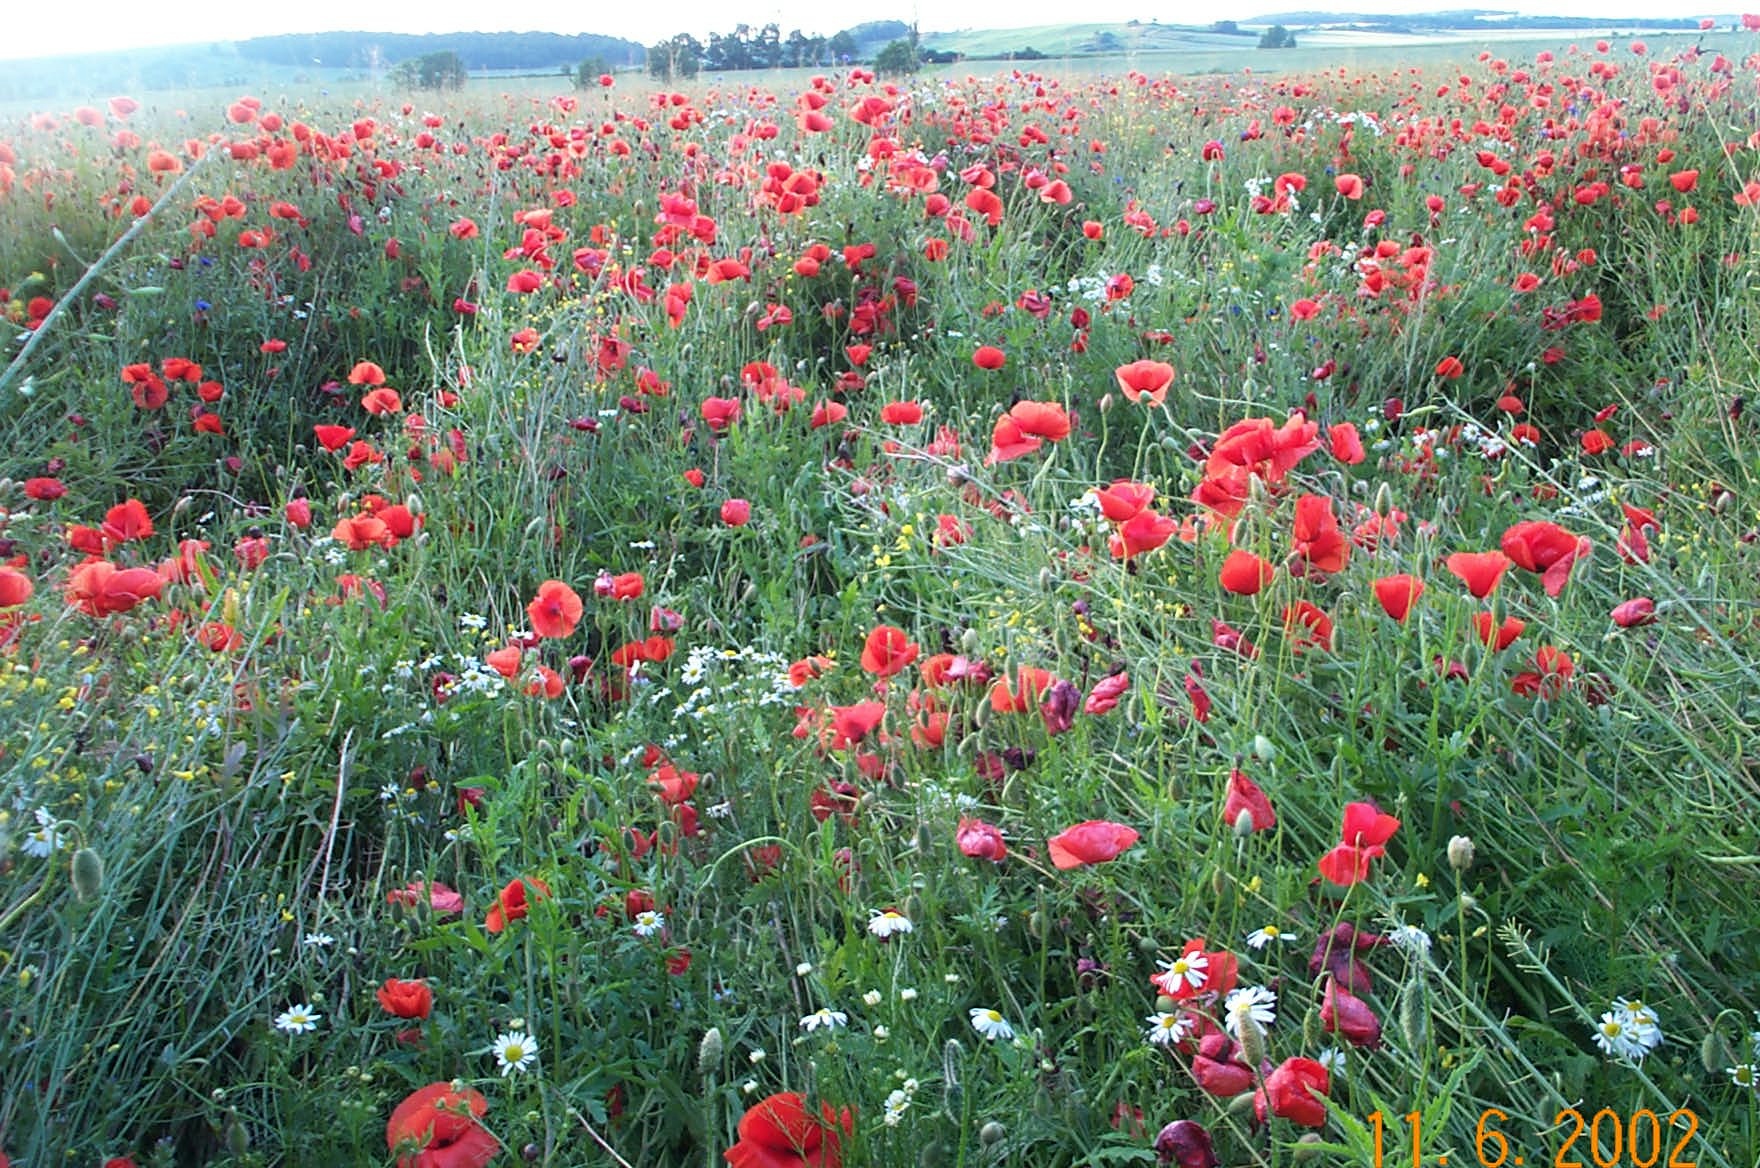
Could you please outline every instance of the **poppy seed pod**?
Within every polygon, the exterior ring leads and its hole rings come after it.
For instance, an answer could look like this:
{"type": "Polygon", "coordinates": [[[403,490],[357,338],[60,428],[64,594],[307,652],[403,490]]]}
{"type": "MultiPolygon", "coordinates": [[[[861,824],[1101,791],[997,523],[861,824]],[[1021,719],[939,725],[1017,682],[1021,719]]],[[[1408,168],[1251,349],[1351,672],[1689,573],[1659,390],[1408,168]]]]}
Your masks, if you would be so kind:
{"type": "Polygon", "coordinates": [[[979,1135],[980,1145],[990,1149],[1007,1138],[1007,1130],[1004,1125],[994,1120],[985,1123],[980,1130],[979,1135]]]}
{"type": "Polygon", "coordinates": [[[71,881],[76,894],[81,901],[90,901],[101,892],[104,880],[104,864],[98,853],[90,847],[82,847],[74,852],[71,861],[71,881]]]}

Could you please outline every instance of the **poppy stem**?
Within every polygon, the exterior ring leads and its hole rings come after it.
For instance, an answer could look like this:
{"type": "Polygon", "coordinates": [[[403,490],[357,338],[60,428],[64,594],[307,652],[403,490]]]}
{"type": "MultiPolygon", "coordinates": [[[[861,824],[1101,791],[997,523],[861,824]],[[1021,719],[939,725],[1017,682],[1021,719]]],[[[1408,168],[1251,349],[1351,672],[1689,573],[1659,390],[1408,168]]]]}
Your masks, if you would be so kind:
{"type": "Polygon", "coordinates": [[[172,183],[149,210],[135,221],[84,273],[68,292],[58,300],[5,369],[0,372],[0,392],[4,390],[23,369],[33,351],[67,308],[110,261],[127,249],[161,210],[170,204],[191,179],[217,151],[210,149],[172,183]]]}

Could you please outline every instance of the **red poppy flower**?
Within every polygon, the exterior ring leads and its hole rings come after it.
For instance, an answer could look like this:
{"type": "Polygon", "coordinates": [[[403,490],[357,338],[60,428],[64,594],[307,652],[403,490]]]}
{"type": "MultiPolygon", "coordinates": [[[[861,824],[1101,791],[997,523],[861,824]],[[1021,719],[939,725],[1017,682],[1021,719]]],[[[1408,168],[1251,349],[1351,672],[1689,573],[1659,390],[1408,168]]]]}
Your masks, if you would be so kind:
{"type": "Polygon", "coordinates": [[[741,498],[729,498],[722,503],[718,513],[723,524],[732,527],[741,527],[749,522],[751,515],[751,506],[748,500],[741,498]]]}
{"type": "Polygon", "coordinates": [[[996,420],[993,430],[991,451],[984,461],[987,466],[1021,457],[1040,449],[1043,444],[1040,438],[1026,434],[1012,416],[1006,414],[996,420]]]}
{"type": "Polygon", "coordinates": [[[882,407],[880,415],[883,422],[895,425],[914,425],[922,420],[923,412],[920,404],[910,401],[888,403],[882,407]]]}
{"type": "Polygon", "coordinates": [[[1301,600],[1285,607],[1282,614],[1285,626],[1285,635],[1290,639],[1293,650],[1299,653],[1309,648],[1321,648],[1329,651],[1334,648],[1334,625],[1330,615],[1309,601],[1301,600]]]}
{"type": "Polygon", "coordinates": [[[1366,461],[1366,452],[1357,428],[1351,423],[1341,423],[1330,426],[1328,432],[1330,451],[1335,459],[1347,465],[1356,465],[1366,461]]]}
{"type": "Polygon", "coordinates": [[[54,477],[35,477],[25,480],[24,491],[27,497],[39,501],[51,501],[64,496],[67,492],[66,485],[54,477]]]}
{"type": "Polygon", "coordinates": [[[1513,616],[1506,617],[1500,624],[1491,612],[1482,612],[1474,615],[1473,624],[1482,642],[1495,651],[1501,651],[1514,641],[1525,630],[1525,622],[1513,616]]]}
{"type": "Polygon", "coordinates": [[[393,388],[381,386],[372,389],[363,396],[361,403],[366,412],[375,416],[383,416],[402,412],[403,407],[399,393],[393,388]]]}
{"type": "Polygon", "coordinates": [[[1272,563],[1257,555],[1242,549],[1233,549],[1225,559],[1218,574],[1219,585],[1226,591],[1236,595],[1248,596],[1255,595],[1274,578],[1276,569],[1272,563]]]}
{"type": "Polygon", "coordinates": [[[1122,695],[1130,689],[1130,679],[1128,673],[1122,671],[1104,678],[1097,682],[1087,697],[1083,705],[1084,712],[1097,716],[1105,714],[1116,708],[1122,695]]]}
{"type": "Polygon", "coordinates": [[[977,367],[989,371],[994,371],[1002,368],[1006,363],[1006,355],[1003,350],[994,346],[984,345],[975,350],[972,357],[973,364],[977,367]]]}
{"type": "Polygon", "coordinates": [[[374,362],[360,361],[351,370],[347,377],[348,383],[352,385],[363,385],[374,387],[383,385],[387,379],[384,370],[374,362]]]}
{"type": "Polygon", "coordinates": [[[131,498],[122,503],[115,505],[107,511],[101,530],[106,540],[114,545],[149,538],[154,532],[154,526],[144,504],[139,500],[131,498]]]}
{"type": "Polygon", "coordinates": [[[1064,870],[1112,860],[1136,843],[1140,834],[1128,825],[1102,820],[1090,820],[1072,826],[1047,841],[1054,867],[1064,870]]]}
{"type": "Polygon", "coordinates": [[[109,561],[95,560],[78,565],[69,575],[65,589],[69,604],[80,611],[95,617],[128,612],[144,601],[159,596],[165,582],[156,570],[145,568],[119,569],[109,561]]]}
{"type": "Polygon", "coordinates": [[[436,1082],[411,1094],[395,1108],[387,1125],[387,1146],[397,1157],[397,1168],[484,1168],[500,1150],[499,1141],[478,1121],[487,1112],[487,1101],[481,1093],[469,1088],[455,1092],[450,1082],[436,1082]]]}
{"type": "Polygon", "coordinates": [[[1168,389],[1175,376],[1175,370],[1170,364],[1149,360],[1139,360],[1119,367],[1114,371],[1117,381],[1126,398],[1134,404],[1146,398],[1150,406],[1162,405],[1168,389]]]}
{"type": "Polygon", "coordinates": [[[1206,1093],[1219,1098],[1232,1098],[1252,1089],[1255,1081],[1255,1071],[1239,1058],[1239,1045],[1223,1033],[1218,1031],[1206,1034],[1200,1041],[1199,1050],[1192,1063],[1192,1071],[1195,1082],[1206,1093]]]}
{"type": "Polygon", "coordinates": [[[1423,593],[1425,585],[1421,579],[1407,574],[1398,574],[1376,579],[1372,585],[1378,601],[1388,616],[1401,623],[1406,620],[1412,607],[1423,593]]]}
{"type": "Polygon", "coordinates": [[[402,1019],[425,1019],[430,1016],[433,1002],[432,990],[425,981],[388,978],[376,992],[376,997],[381,1006],[390,1014],[402,1019]]]}
{"type": "Polygon", "coordinates": [[[1293,533],[1293,549],[1316,571],[1332,574],[1343,569],[1349,557],[1350,543],[1339,530],[1331,497],[1305,493],[1297,501],[1293,533]]]}
{"type": "Polygon", "coordinates": [[[1072,425],[1067,412],[1061,404],[1028,400],[1016,403],[1008,413],[1023,434],[1055,442],[1067,438],[1071,431],[1072,425]]]}
{"type": "Polygon", "coordinates": [[[1324,1030],[1329,1033],[1339,1033],[1354,1045],[1372,1048],[1379,1045],[1382,1027],[1379,1020],[1367,1003],[1340,985],[1336,979],[1328,977],[1320,1015],[1324,1030]]]}
{"type": "Polygon", "coordinates": [[[889,677],[901,671],[917,659],[921,647],[910,641],[904,630],[888,625],[881,625],[874,628],[867,637],[860,660],[862,669],[879,677],[889,677]]]}
{"type": "Polygon", "coordinates": [[[463,897],[447,885],[437,882],[425,883],[413,882],[405,887],[387,893],[387,903],[400,904],[411,908],[426,902],[436,914],[449,915],[463,912],[463,897]]]}
{"type": "Polygon", "coordinates": [[[1120,525],[1116,533],[1109,539],[1109,550],[1115,559],[1125,559],[1157,549],[1166,543],[1178,529],[1178,521],[1145,508],[1120,525]]]}
{"type": "Polygon", "coordinates": [[[539,879],[522,877],[512,881],[503,888],[498,896],[497,904],[490,908],[485,920],[485,930],[495,935],[503,932],[510,922],[522,919],[528,914],[530,904],[548,897],[550,891],[545,883],[539,879]]]}
{"type": "Polygon", "coordinates": [[[1494,591],[1511,562],[1510,558],[1500,551],[1474,553],[1460,552],[1449,555],[1445,562],[1447,569],[1464,583],[1474,597],[1484,599],[1494,591]]]}
{"type": "Polygon", "coordinates": [[[714,433],[723,433],[740,418],[741,404],[738,398],[708,397],[701,405],[700,412],[705,422],[714,433]]]}
{"type": "Polygon", "coordinates": [[[962,817],[956,830],[956,843],[964,856],[1000,862],[1006,855],[1006,847],[1000,829],[993,825],[974,819],[962,817]]]}
{"type": "MultiPolygon", "coordinates": [[[[1611,616],[1615,624],[1623,628],[1636,627],[1653,623],[1655,619],[1655,603],[1648,597],[1638,597],[1623,602],[1612,609],[1611,616]]],[[[0,607],[5,607],[4,592],[4,575],[0,573],[0,607]]]]}
{"type": "Polygon", "coordinates": [[[1529,521],[1513,525],[1507,530],[1500,541],[1501,550],[1518,566],[1527,571],[1541,574],[1544,589],[1548,596],[1556,598],[1562,590],[1576,561],[1589,554],[1591,544],[1587,537],[1579,537],[1552,523],[1544,521],[1529,521]]]}
{"type": "Polygon", "coordinates": [[[24,604],[34,592],[34,585],[31,579],[22,572],[10,566],[0,565],[0,609],[15,607],[24,604]]]}
{"type": "Polygon", "coordinates": [[[1456,379],[1464,374],[1464,365],[1458,357],[1451,355],[1441,359],[1435,367],[1435,375],[1440,378],[1447,379],[1456,379]]]}
{"type": "Polygon", "coordinates": [[[1255,1115],[1261,1124],[1267,1122],[1267,1112],[1306,1127],[1324,1127],[1326,1120],[1326,1103],[1324,1098],[1329,1092],[1330,1082],[1329,1073],[1323,1065],[1312,1059],[1291,1057],[1272,1071],[1254,1097],[1255,1115]]]}
{"type": "Polygon", "coordinates": [[[822,1103],[818,1115],[809,1110],[800,1093],[772,1094],[746,1111],[738,1125],[739,1140],[723,1154],[731,1168],[841,1168],[843,1139],[854,1135],[854,1117],[849,1107],[836,1112],[829,1103],[822,1103]]]}
{"type": "Polygon", "coordinates": [[[539,586],[537,594],[526,608],[534,630],[540,637],[555,639],[566,638],[574,632],[583,613],[583,602],[579,595],[566,583],[556,580],[547,580],[539,586]]]}
{"type": "Polygon", "coordinates": [[[877,701],[868,701],[840,707],[835,706],[830,709],[830,722],[825,742],[827,749],[842,750],[858,744],[879,726],[885,714],[885,705],[877,701]]]}
{"type": "Polygon", "coordinates": [[[989,699],[993,711],[998,714],[1020,713],[1033,710],[1045,692],[1056,680],[1049,671],[1038,667],[1023,665],[1016,670],[1016,683],[1012,689],[1006,676],[997,680],[989,690],[989,699]]]}
{"type": "Polygon", "coordinates": [[[1224,822],[1231,826],[1237,824],[1243,812],[1249,816],[1250,831],[1256,832],[1270,829],[1276,825],[1276,815],[1270,801],[1263,791],[1252,779],[1239,769],[1231,769],[1223,813],[1224,822]]]}
{"type": "Polygon", "coordinates": [[[1145,509],[1152,503],[1155,493],[1153,487],[1126,479],[1118,479],[1107,487],[1097,489],[1095,495],[1105,517],[1116,524],[1126,522],[1145,509]]]}

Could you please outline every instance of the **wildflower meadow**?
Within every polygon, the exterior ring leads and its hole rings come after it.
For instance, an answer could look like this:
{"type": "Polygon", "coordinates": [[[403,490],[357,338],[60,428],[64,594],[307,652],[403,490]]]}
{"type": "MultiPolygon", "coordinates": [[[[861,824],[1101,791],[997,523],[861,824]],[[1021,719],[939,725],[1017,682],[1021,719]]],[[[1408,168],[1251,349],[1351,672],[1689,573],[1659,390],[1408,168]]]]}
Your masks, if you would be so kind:
{"type": "Polygon", "coordinates": [[[1760,187],[1760,16],[1651,44],[1625,39],[1429,66],[1201,76],[753,74],[664,89],[622,74],[581,90],[140,95],[0,119],[0,1164],[546,1166],[1236,1166],[1753,1168],[1760,1150],[1760,187]]]}

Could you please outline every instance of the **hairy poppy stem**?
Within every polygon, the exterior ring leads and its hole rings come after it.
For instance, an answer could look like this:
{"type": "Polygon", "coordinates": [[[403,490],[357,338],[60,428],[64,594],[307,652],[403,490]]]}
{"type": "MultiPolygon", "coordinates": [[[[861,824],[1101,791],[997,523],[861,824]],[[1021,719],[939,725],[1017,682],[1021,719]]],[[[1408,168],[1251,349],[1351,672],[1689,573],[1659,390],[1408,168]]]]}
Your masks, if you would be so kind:
{"type": "Polygon", "coordinates": [[[216,151],[209,149],[180,175],[144,215],[140,216],[83,274],[68,292],[58,300],[5,369],[0,372],[0,392],[4,390],[23,369],[33,351],[67,308],[110,261],[123,252],[146,227],[173,199],[216,151]]]}

